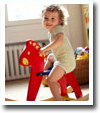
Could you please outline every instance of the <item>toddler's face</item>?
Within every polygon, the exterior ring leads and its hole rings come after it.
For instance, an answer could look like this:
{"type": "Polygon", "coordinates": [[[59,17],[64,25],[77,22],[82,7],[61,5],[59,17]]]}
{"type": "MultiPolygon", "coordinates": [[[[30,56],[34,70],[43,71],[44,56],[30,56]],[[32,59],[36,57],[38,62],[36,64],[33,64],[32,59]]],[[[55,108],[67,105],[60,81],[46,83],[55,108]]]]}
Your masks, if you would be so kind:
{"type": "Polygon", "coordinates": [[[57,25],[61,24],[60,23],[59,19],[59,15],[57,11],[53,12],[47,11],[44,13],[43,23],[44,27],[48,29],[50,32],[51,30],[51,29],[57,25]]]}

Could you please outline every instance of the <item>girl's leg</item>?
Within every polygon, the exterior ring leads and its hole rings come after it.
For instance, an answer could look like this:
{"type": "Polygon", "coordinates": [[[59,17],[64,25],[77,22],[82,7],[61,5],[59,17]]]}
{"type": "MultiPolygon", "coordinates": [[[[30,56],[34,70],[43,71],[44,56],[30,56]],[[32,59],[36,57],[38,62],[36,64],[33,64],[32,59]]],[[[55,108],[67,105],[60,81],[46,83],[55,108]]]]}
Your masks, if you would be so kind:
{"type": "MultiPolygon", "coordinates": [[[[47,70],[52,67],[52,65],[54,62],[55,61],[54,56],[53,54],[49,54],[47,58],[47,60],[44,67],[44,70],[47,70]]],[[[45,81],[47,77],[46,75],[44,76],[43,77],[42,81],[45,81]]]]}
{"type": "Polygon", "coordinates": [[[53,68],[50,74],[49,75],[48,80],[47,78],[47,82],[53,95],[56,99],[57,101],[61,101],[62,100],[62,96],[61,98],[59,87],[60,89],[58,81],[65,73],[65,72],[61,67],[57,66],[56,66],[54,67],[53,68]]]}
{"type": "Polygon", "coordinates": [[[47,60],[44,67],[44,70],[47,70],[51,67],[54,62],[55,61],[54,56],[53,54],[49,54],[47,58],[47,60]]]}

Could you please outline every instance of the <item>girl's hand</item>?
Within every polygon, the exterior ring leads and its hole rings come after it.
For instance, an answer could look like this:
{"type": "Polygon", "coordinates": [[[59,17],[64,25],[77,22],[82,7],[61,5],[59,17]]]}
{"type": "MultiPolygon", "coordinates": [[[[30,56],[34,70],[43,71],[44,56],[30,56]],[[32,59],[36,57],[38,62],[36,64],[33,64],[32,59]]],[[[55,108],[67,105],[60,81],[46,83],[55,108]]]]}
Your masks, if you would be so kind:
{"type": "Polygon", "coordinates": [[[48,50],[47,52],[44,48],[41,48],[39,52],[41,54],[45,56],[47,56],[49,54],[48,50]]]}
{"type": "Polygon", "coordinates": [[[49,55],[49,52],[47,51],[45,52],[44,53],[45,56],[49,55]]]}
{"type": "Polygon", "coordinates": [[[39,52],[40,54],[44,55],[44,50],[42,50],[42,47],[39,52]]]}

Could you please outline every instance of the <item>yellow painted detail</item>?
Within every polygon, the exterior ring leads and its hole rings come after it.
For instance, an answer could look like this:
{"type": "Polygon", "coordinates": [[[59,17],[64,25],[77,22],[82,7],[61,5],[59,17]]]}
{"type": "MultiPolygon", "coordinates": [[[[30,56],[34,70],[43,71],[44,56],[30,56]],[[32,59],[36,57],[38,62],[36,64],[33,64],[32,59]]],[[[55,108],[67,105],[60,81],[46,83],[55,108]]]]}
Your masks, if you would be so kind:
{"type": "Polygon", "coordinates": [[[29,41],[30,45],[32,44],[31,40],[30,43],[29,41]]]}
{"type": "Polygon", "coordinates": [[[40,48],[38,47],[40,46],[36,46],[36,49],[40,48]]]}
{"type": "Polygon", "coordinates": [[[37,43],[33,43],[33,46],[37,45],[35,44],[37,43]]]}
{"type": "Polygon", "coordinates": [[[28,51],[28,55],[30,55],[30,51],[28,51]]]}
{"type": "Polygon", "coordinates": [[[41,57],[43,57],[43,55],[41,54],[38,55],[41,57]]]}
{"type": "Polygon", "coordinates": [[[28,65],[29,63],[27,59],[28,58],[23,58],[23,63],[24,65],[28,65]]]}

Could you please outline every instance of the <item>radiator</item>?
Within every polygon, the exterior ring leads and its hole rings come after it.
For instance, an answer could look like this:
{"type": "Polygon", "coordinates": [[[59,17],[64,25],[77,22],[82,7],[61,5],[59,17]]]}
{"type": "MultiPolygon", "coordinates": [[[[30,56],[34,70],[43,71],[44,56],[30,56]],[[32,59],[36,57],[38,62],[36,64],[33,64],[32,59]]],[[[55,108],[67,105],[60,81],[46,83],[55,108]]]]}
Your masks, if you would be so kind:
{"type": "MultiPolygon", "coordinates": [[[[30,74],[30,67],[24,67],[20,65],[19,64],[19,57],[25,45],[25,42],[21,43],[19,43],[7,44],[5,46],[5,77],[6,81],[9,80],[15,80],[25,78],[29,78],[30,74]]],[[[48,43],[48,41],[46,40],[44,41],[37,41],[38,44],[42,47],[48,43]]]]}

